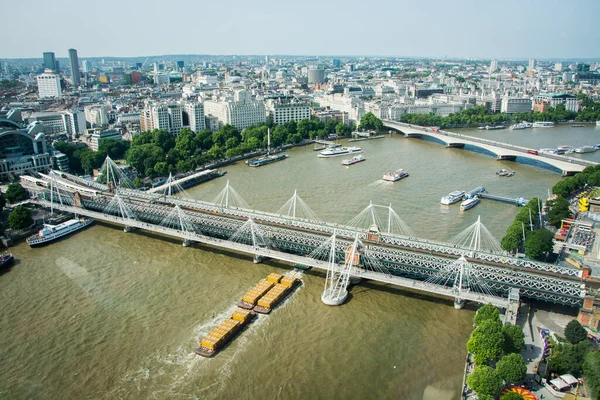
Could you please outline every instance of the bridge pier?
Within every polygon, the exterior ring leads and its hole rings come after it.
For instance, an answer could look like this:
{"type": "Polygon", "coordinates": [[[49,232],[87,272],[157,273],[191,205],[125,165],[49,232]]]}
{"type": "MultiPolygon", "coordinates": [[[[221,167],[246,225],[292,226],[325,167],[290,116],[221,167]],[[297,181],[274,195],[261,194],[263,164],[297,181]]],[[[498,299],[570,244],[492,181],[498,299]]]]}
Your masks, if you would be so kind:
{"type": "Polygon", "coordinates": [[[446,146],[448,148],[464,148],[465,146],[465,144],[463,143],[447,143],[446,146]]]}
{"type": "Polygon", "coordinates": [[[185,239],[182,244],[184,248],[185,247],[191,247],[194,242],[192,240],[186,239],[185,239]]]}
{"type": "Polygon", "coordinates": [[[465,300],[464,299],[456,298],[455,297],[454,304],[455,309],[461,309],[463,308],[465,304],[465,300]]]}
{"type": "Polygon", "coordinates": [[[138,229],[137,228],[132,226],[125,226],[123,229],[124,232],[129,233],[134,231],[138,229]]]}
{"type": "Polygon", "coordinates": [[[516,155],[498,155],[497,158],[497,160],[502,160],[515,161],[517,157],[516,155]]]}
{"type": "Polygon", "coordinates": [[[262,256],[256,255],[255,255],[253,259],[253,262],[256,264],[258,264],[262,262],[264,258],[262,256]]]}

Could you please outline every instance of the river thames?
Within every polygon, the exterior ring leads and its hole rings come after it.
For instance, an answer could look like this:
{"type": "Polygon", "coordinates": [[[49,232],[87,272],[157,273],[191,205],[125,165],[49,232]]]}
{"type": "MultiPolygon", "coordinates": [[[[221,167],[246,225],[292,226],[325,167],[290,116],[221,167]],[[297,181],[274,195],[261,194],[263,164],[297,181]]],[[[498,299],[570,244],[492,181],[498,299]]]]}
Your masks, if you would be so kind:
{"type": "MultiPolygon", "coordinates": [[[[305,399],[391,398],[398,399],[458,399],[474,307],[456,311],[452,301],[372,283],[352,287],[350,299],[341,307],[326,307],[319,299],[324,283],[323,274],[312,270],[302,275],[303,284],[285,304],[267,316],[261,316],[212,360],[194,354],[199,340],[230,314],[243,293],[271,272],[287,273],[292,267],[271,262],[254,265],[250,257],[217,251],[206,247],[185,248],[177,241],[142,233],[124,233],[119,227],[97,224],[62,241],[31,250],[24,242],[10,249],[19,262],[0,276],[1,321],[0,340],[0,398],[15,399],[49,398],[108,399],[256,399],[260,398],[305,399]]],[[[441,206],[440,197],[454,190],[469,190],[481,185],[493,194],[516,197],[544,196],[561,175],[554,172],[459,149],[450,149],[429,141],[386,135],[385,139],[357,142],[367,160],[349,167],[339,165],[344,157],[320,159],[310,146],[291,149],[287,160],[255,169],[241,163],[227,167],[228,175],[188,190],[191,197],[211,201],[229,181],[253,209],[276,212],[296,191],[321,219],[345,224],[372,202],[391,206],[419,237],[447,241],[477,220],[477,216],[499,240],[517,212],[517,207],[486,200],[467,212],[459,212],[459,205],[441,206]],[[406,169],[411,176],[395,183],[381,181],[383,173],[400,168],[406,169]],[[517,171],[513,177],[503,179],[494,173],[502,167],[517,171]]],[[[548,129],[486,131],[460,130],[464,133],[533,148],[600,144],[600,128],[574,128],[566,125],[548,129]]],[[[600,153],[580,156],[600,162],[600,153]]]]}

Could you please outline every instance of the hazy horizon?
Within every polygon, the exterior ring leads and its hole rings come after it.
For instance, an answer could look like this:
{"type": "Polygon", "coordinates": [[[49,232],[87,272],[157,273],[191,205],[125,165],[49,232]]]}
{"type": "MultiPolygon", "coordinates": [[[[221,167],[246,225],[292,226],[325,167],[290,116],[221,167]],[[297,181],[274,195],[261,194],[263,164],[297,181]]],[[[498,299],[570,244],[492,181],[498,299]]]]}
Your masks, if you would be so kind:
{"type": "Polygon", "coordinates": [[[4,15],[16,18],[5,18],[0,28],[0,34],[11,39],[3,42],[0,58],[41,58],[44,51],[54,52],[58,58],[66,58],[69,47],[77,49],[80,58],[104,57],[125,58],[183,55],[205,55],[209,56],[246,55],[381,57],[523,60],[530,59],[600,59],[600,49],[597,45],[598,34],[595,30],[595,17],[600,11],[600,2],[593,0],[576,0],[567,3],[556,0],[506,0],[503,4],[462,0],[448,2],[436,0],[409,1],[405,0],[370,3],[349,0],[340,4],[307,0],[301,6],[264,0],[251,3],[234,0],[227,3],[227,8],[217,3],[200,4],[183,0],[174,0],[168,3],[133,0],[126,5],[115,0],[93,3],[64,0],[53,2],[34,0],[26,3],[11,2],[3,5],[4,15]]]}

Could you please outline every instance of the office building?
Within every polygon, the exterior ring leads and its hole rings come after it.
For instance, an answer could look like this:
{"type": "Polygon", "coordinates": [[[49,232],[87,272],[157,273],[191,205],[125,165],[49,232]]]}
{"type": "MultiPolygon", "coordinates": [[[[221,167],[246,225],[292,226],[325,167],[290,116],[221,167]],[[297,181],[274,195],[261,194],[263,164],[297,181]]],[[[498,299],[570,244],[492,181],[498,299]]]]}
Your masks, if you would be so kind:
{"type": "Polygon", "coordinates": [[[0,112],[0,181],[8,181],[9,178],[16,179],[19,175],[28,173],[32,171],[48,171],[51,167],[51,161],[50,154],[47,149],[43,131],[43,126],[39,123],[33,123],[27,126],[23,124],[19,110],[12,110],[4,108],[0,112]]]}
{"type": "Polygon", "coordinates": [[[528,98],[516,98],[506,96],[502,98],[501,109],[502,113],[512,114],[517,113],[526,113],[532,111],[532,100],[528,98]]]}
{"type": "Polygon", "coordinates": [[[140,116],[140,131],[150,131],[156,129],[166,130],[176,137],[178,135],[183,126],[183,109],[181,105],[175,103],[171,104],[161,103],[163,104],[147,104],[140,116]]]}
{"type": "Polygon", "coordinates": [[[85,116],[83,112],[71,110],[63,113],[63,121],[65,130],[69,136],[73,139],[77,138],[85,133],[86,126],[85,121],[85,116]]]}
{"type": "Polygon", "coordinates": [[[44,65],[44,69],[48,69],[52,70],[57,73],[59,72],[57,66],[55,57],[55,53],[51,52],[45,52],[43,53],[44,65]]]}
{"type": "Polygon", "coordinates": [[[76,49],[69,49],[68,51],[70,60],[71,74],[71,78],[73,86],[79,86],[80,84],[80,78],[81,74],[80,73],[78,57],[76,49]]]}
{"type": "Polygon", "coordinates": [[[332,59],[332,66],[335,68],[339,68],[341,65],[341,60],[339,59],[332,59]]]}
{"type": "Polygon", "coordinates": [[[251,98],[250,93],[245,90],[240,90],[235,93],[233,100],[229,99],[220,101],[208,101],[204,102],[204,111],[206,116],[216,117],[221,125],[230,124],[240,131],[245,128],[262,122],[266,122],[266,113],[263,101],[257,101],[251,98]]]}
{"type": "Polygon", "coordinates": [[[204,113],[204,107],[202,103],[198,102],[186,102],[184,106],[184,117],[187,118],[187,123],[183,125],[189,126],[192,131],[198,132],[206,128],[204,113]]]}
{"type": "Polygon", "coordinates": [[[83,60],[82,63],[82,72],[87,73],[91,72],[91,62],[88,60],[83,60]]]}
{"type": "Polygon", "coordinates": [[[496,59],[492,59],[490,66],[490,73],[493,73],[497,71],[498,67],[498,63],[496,59]]]}
{"type": "Polygon", "coordinates": [[[167,86],[170,82],[170,75],[167,73],[155,73],[154,75],[155,83],[158,85],[163,85],[167,84],[167,86]]]}
{"type": "Polygon", "coordinates": [[[563,63],[561,62],[556,62],[554,67],[554,71],[558,72],[562,72],[563,70],[563,63]]]}
{"type": "Polygon", "coordinates": [[[308,84],[312,84],[323,83],[325,82],[325,70],[316,68],[312,68],[308,70],[308,84]]]}
{"type": "Polygon", "coordinates": [[[61,87],[60,78],[57,73],[50,69],[46,69],[44,73],[38,76],[37,75],[38,93],[40,99],[47,98],[57,98],[62,96],[62,91],[61,87]]]}
{"type": "Polygon", "coordinates": [[[530,59],[528,65],[528,70],[531,71],[535,69],[535,59],[530,59]]]}
{"type": "Polygon", "coordinates": [[[118,129],[109,129],[102,131],[96,131],[92,132],[90,139],[90,149],[94,151],[98,151],[100,145],[103,140],[110,139],[118,141],[121,141],[122,139],[121,131],[118,129]]]}
{"type": "Polygon", "coordinates": [[[108,117],[108,106],[104,105],[92,105],[84,107],[85,119],[88,123],[89,122],[92,128],[99,128],[108,126],[109,122],[108,117]]]}
{"type": "Polygon", "coordinates": [[[38,122],[43,128],[43,132],[47,135],[67,134],[71,137],[74,138],[85,133],[85,114],[79,111],[69,110],[69,111],[47,112],[37,112],[30,114],[27,118],[27,123],[38,122]]]}
{"type": "Polygon", "coordinates": [[[299,101],[295,101],[293,97],[281,96],[276,97],[265,99],[265,106],[268,116],[272,120],[274,124],[279,125],[283,124],[289,121],[293,121],[297,122],[303,119],[310,119],[311,112],[309,104],[299,101]]]}
{"type": "Polygon", "coordinates": [[[555,107],[560,104],[565,106],[566,110],[575,112],[579,112],[580,105],[579,101],[575,95],[559,93],[541,93],[533,98],[533,111],[544,112],[550,107],[555,107]]]}

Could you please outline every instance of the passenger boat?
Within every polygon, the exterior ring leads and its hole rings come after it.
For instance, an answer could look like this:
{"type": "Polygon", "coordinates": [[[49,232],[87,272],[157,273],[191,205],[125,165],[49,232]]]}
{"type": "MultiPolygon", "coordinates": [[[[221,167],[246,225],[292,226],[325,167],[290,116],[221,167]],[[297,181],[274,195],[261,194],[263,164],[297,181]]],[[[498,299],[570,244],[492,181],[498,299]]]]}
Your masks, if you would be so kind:
{"type": "Polygon", "coordinates": [[[327,158],[339,156],[350,154],[360,153],[362,152],[362,148],[358,147],[341,147],[337,148],[328,148],[320,153],[318,157],[325,158],[327,158]]]}
{"type": "Polygon", "coordinates": [[[585,125],[583,124],[575,124],[571,125],[571,127],[585,127],[585,125]]]}
{"type": "Polygon", "coordinates": [[[263,157],[255,159],[248,160],[245,162],[248,166],[255,167],[259,167],[268,164],[286,159],[289,156],[286,154],[279,154],[277,155],[270,155],[263,157]]]}
{"type": "Polygon", "coordinates": [[[468,199],[461,203],[460,210],[461,211],[465,211],[471,208],[472,208],[479,203],[479,199],[477,196],[471,197],[473,198],[468,199]]]}
{"type": "Polygon", "coordinates": [[[454,191],[445,196],[444,195],[441,199],[441,204],[448,205],[453,204],[463,199],[466,192],[462,191],[458,190],[459,191],[454,191]]]}
{"type": "Polygon", "coordinates": [[[237,333],[253,320],[256,315],[255,311],[238,309],[233,313],[231,318],[225,320],[205,337],[200,342],[200,347],[196,350],[196,354],[205,357],[212,357],[218,353],[222,348],[234,338],[237,333]]]}
{"type": "Polygon", "coordinates": [[[591,153],[596,151],[596,147],[587,145],[586,145],[579,147],[574,150],[577,153],[591,153]]]}
{"type": "Polygon", "coordinates": [[[502,177],[510,177],[514,175],[515,173],[516,172],[512,171],[506,169],[502,169],[498,171],[497,170],[496,174],[502,177]]]}
{"type": "Polygon", "coordinates": [[[513,130],[519,130],[526,129],[527,127],[526,125],[522,123],[517,123],[519,124],[514,124],[510,126],[510,129],[513,130]]]}
{"type": "Polygon", "coordinates": [[[366,159],[363,155],[359,155],[349,159],[344,160],[340,163],[343,165],[347,166],[352,165],[359,162],[365,161],[366,159]]]}
{"type": "Polygon", "coordinates": [[[331,143],[333,144],[325,145],[313,148],[313,151],[321,151],[330,148],[335,148],[343,146],[340,144],[342,143],[331,143]]]}
{"type": "Polygon", "coordinates": [[[528,121],[523,121],[520,123],[524,124],[526,128],[531,128],[533,127],[533,123],[527,122],[528,121]]]}
{"type": "Polygon", "coordinates": [[[44,224],[42,229],[38,233],[27,238],[26,241],[31,247],[47,243],[82,229],[93,223],[93,219],[89,218],[79,218],[77,219],[71,219],[58,225],[44,224]]]}
{"type": "Polygon", "coordinates": [[[389,172],[384,175],[383,176],[383,180],[390,181],[394,182],[409,176],[409,175],[406,171],[402,169],[398,169],[398,170],[391,172],[389,172]]]}
{"type": "Polygon", "coordinates": [[[538,121],[533,123],[533,127],[535,128],[539,128],[554,127],[555,125],[555,123],[551,121],[538,121]]]}
{"type": "Polygon", "coordinates": [[[14,258],[12,254],[10,253],[5,252],[5,253],[0,254],[0,269],[6,267],[10,266],[14,261],[14,258]]]}
{"type": "Polygon", "coordinates": [[[505,129],[505,126],[503,125],[492,126],[486,125],[485,128],[487,130],[496,130],[505,129]]]}
{"type": "Polygon", "coordinates": [[[600,126],[600,120],[597,120],[596,122],[596,126],[600,126]]]}

